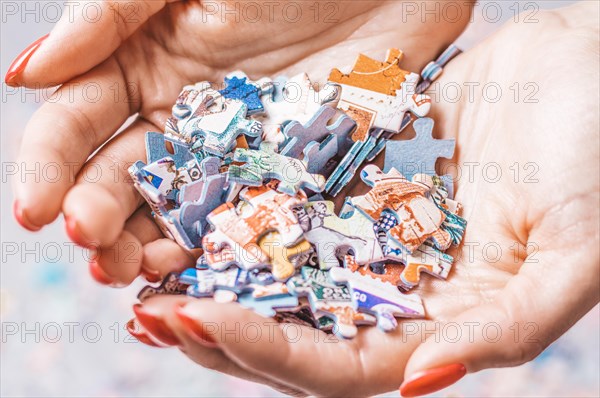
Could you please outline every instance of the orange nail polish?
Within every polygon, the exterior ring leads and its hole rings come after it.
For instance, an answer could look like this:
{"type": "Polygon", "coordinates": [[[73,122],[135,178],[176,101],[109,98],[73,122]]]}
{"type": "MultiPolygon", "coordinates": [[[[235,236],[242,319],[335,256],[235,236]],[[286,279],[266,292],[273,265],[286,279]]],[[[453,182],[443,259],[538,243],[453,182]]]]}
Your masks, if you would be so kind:
{"type": "Polygon", "coordinates": [[[404,397],[414,397],[429,394],[450,386],[462,378],[466,373],[466,367],[462,364],[453,364],[449,365],[421,371],[415,373],[402,383],[400,387],[400,394],[404,397]]]}
{"type": "Polygon", "coordinates": [[[39,48],[43,42],[49,35],[49,33],[29,45],[26,49],[22,51],[12,63],[9,68],[5,77],[5,83],[10,86],[18,86],[17,81],[32,56],[39,48]]]}
{"type": "Polygon", "coordinates": [[[113,284],[113,280],[110,276],[106,274],[95,260],[91,260],[89,264],[89,271],[94,280],[101,284],[105,285],[109,285],[113,284]]]}
{"type": "Polygon", "coordinates": [[[127,331],[135,338],[140,342],[149,346],[160,348],[163,348],[164,346],[158,344],[149,337],[136,323],[134,318],[127,323],[127,331]]]}
{"type": "Polygon", "coordinates": [[[28,219],[18,200],[13,203],[13,213],[16,220],[22,227],[32,232],[40,231],[41,227],[34,224],[28,219]]]}
{"type": "Polygon", "coordinates": [[[82,247],[87,248],[91,248],[95,247],[92,241],[85,236],[81,230],[76,219],[74,217],[65,215],[65,224],[66,232],[68,236],[73,242],[82,247]]]}
{"type": "Polygon", "coordinates": [[[134,313],[136,314],[137,319],[152,336],[162,343],[172,346],[180,345],[181,343],[167,324],[163,320],[152,314],[146,312],[141,304],[137,304],[133,306],[134,313]]]}
{"type": "Polygon", "coordinates": [[[175,313],[183,325],[187,333],[191,336],[198,342],[208,348],[212,348],[217,347],[217,343],[214,337],[206,331],[201,322],[196,319],[192,318],[187,314],[182,309],[185,304],[184,302],[175,308],[175,313]]]}

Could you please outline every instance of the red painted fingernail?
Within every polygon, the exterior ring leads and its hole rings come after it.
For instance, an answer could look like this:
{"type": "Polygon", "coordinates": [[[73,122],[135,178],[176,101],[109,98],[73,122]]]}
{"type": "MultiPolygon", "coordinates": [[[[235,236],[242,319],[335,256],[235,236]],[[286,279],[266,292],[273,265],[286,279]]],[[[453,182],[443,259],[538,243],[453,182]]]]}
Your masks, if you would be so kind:
{"type": "Polygon", "coordinates": [[[15,200],[13,204],[13,213],[15,218],[20,225],[24,228],[32,232],[40,231],[41,227],[34,224],[28,219],[26,213],[22,208],[19,201],[15,200]]]}
{"type": "Polygon", "coordinates": [[[213,348],[218,345],[213,335],[207,332],[203,326],[202,322],[196,319],[189,316],[183,309],[186,303],[182,303],[175,308],[175,313],[183,325],[186,332],[190,335],[197,341],[201,344],[208,348],[213,348]]]}
{"type": "Polygon", "coordinates": [[[163,320],[152,314],[146,312],[141,304],[137,304],[132,307],[138,320],[150,334],[163,343],[172,346],[180,345],[181,343],[167,324],[163,320]]]}
{"type": "Polygon", "coordinates": [[[134,318],[127,323],[127,331],[135,338],[140,342],[149,346],[163,348],[164,346],[158,344],[149,337],[136,323],[134,318]]]}
{"type": "Polygon", "coordinates": [[[106,274],[95,260],[91,260],[89,264],[89,271],[94,280],[101,284],[106,285],[110,285],[114,283],[113,278],[106,274]]]}
{"type": "Polygon", "coordinates": [[[77,221],[74,217],[65,215],[65,222],[66,232],[69,238],[76,244],[85,248],[90,248],[97,247],[93,244],[92,240],[86,237],[81,230],[77,221]]]}
{"type": "Polygon", "coordinates": [[[17,80],[27,65],[29,61],[32,56],[39,48],[43,42],[49,35],[48,33],[31,44],[17,56],[10,66],[5,77],[5,83],[10,86],[18,86],[17,80]]]}
{"type": "Polygon", "coordinates": [[[433,393],[449,386],[453,384],[466,375],[466,367],[462,364],[452,364],[449,365],[421,371],[415,373],[402,383],[400,387],[400,394],[404,397],[414,397],[433,393]]]}

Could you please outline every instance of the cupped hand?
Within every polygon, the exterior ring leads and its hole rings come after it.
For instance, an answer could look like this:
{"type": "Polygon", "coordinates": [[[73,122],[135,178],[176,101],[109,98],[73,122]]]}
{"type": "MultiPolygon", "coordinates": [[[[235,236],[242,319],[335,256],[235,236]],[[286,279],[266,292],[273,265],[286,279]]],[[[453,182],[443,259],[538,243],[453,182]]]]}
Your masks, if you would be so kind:
{"type": "Polygon", "coordinates": [[[195,257],[164,238],[149,216],[149,211],[132,185],[126,170],[132,163],[145,157],[144,134],[148,131],[161,131],[179,92],[184,85],[205,80],[219,82],[229,71],[241,69],[254,78],[284,74],[289,76],[305,71],[316,81],[324,82],[330,69],[337,65],[351,64],[359,51],[378,54],[389,47],[402,47],[407,55],[403,67],[416,72],[457,37],[468,21],[470,8],[462,4],[461,19],[449,22],[434,16],[422,23],[420,14],[404,15],[402,2],[392,1],[328,2],[295,2],[291,3],[253,2],[250,8],[246,2],[152,1],[126,2],[94,2],[95,7],[73,4],[47,38],[37,48],[20,72],[7,74],[9,84],[33,87],[62,84],[51,99],[38,110],[27,125],[19,157],[27,169],[49,164],[60,169],[61,178],[51,180],[24,178],[15,188],[15,215],[21,224],[33,231],[51,222],[63,211],[69,236],[77,243],[99,249],[90,267],[95,278],[105,283],[128,284],[142,272],[150,279],[157,279],[171,269],[192,265],[195,257]],[[132,114],[136,119],[115,136],[132,114]]]}
{"type": "Polygon", "coordinates": [[[538,25],[509,25],[485,42],[450,62],[438,84],[432,86],[434,129],[439,138],[457,138],[457,149],[452,163],[440,164],[441,170],[456,173],[456,199],[463,204],[463,216],[469,221],[461,249],[450,252],[457,260],[447,282],[424,276],[415,292],[423,297],[428,321],[402,321],[397,331],[386,334],[372,327],[361,328],[355,340],[332,342],[333,338],[315,330],[293,326],[280,326],[234,303],[224,304],[182,297],[155,297],[136,309],[139,321],[158,342],[168,334],[190,358],[204,366],[267,384],[294,395],[341,396],[365,396],[392,390],[402,384],[401,393],[409,396],[432,392],[457,380],[466,372],[475,372],[486,368],[518,365],[532,359],[598,303],[599,250],[598,209],[598,113],[593,109],[599,82],[586,78],[597,70],[597,29],[589,3],[540,14],[538,25]],[[501,87],[501,92],[481,92],[485,85],[501,87]],[[458,99],[450,89],[458,84],[462,91],[458,99]],[[471,95],[465,82],[479,83],[471,95]],[[519,82],[518,99],[512,86],[519,82]]]}
{"type": "MultiPolygon", "coordinates": [[[[598,82],[587,78],[598,71],[596,5],[588,3],[557,11],[538,13],[539,24],[513,24],[450,63],[437,85],[433,85],[435,132],[439,138],[457,138],[457,148],[450,172],[461,169],[456,181],[456,199],[463,204],[463,215],[469,222],[462,247],[452,252],[457,260],[447,282],[424,277],[415,292],[422,296],[427,312],[427,321],[402,321],[396,332],[384,333],[372,327],[361,328],[356,339],[336,342],[323,333],[311,329],[281,326],[233,303],[224,304],[181,297],[154,297],[136,309],[139,321],[150,335],[147,341],[177,344],[195,363],[268,385],[295,395],[360,396],[390,391],[404,382],[401,392],[407,395],[430,392],[460,378],[463,365],[468,372],[499,366],[512,366],[532,359],[598,302],[598,127],[597,102],[598,82]],[[447,87],[459,85],[462,95],[449,101],[447,87]],[[490,88],[482,91],[487,83],[497,84],[503,92],[499,95],[490,88]],[[465,82],[479,83],[471,94],[465,82]]],[[[139,59],[134,54],[148,34],[143,27],[131,36],[116,53],[88,73],[98,81],[101,75],[110,84],[123,75],[141,77],[119,80],[142,82],[140,94],[116,124],[115,101],[98,109],[97,103],[84,114],[81,107],[46,105],[28,126],[28,136],[40,140],[35,123],[63,120],[69,114],[74,120],[60,129],[66,143],[49,153],[64,159],[84,159],[80,146],[110,136],[130,112],[139,111],[143,117],[100,150],[90,161],[107,167],[115,158],[125,162],[143,158],[143,133],[154,123],[160,127],[179,88],[190,81],[218,78],[233,64],[253,75],[305,70],[321,78],[331,65],[350,64],[356,52],[397,46],[420,57],[424,36],[414,33],[426,28],[416,24],[411,33],[395,22],[385,26],[396,2],[376,8],[346,11],[349,18],[314,38],[301,39],[303,30],[279,50],[266,51],[257,58],[229,58],[223,66],[203,60],[193,64],[213,71],[204,74],[195,70],[188,59],[200,56],[187,49],[184,56],[158,56],[166,43],[154,37],[152,46],[143,53],[152,60],[133,67],[130,75],[117,59],[139,59]],[[268,62],[280,61],[288,53],[289,64],[267,70],[268,62]],[[301,56],[297,46],[304,46],[309,41],[312,49],[301,56]],[[94,131],[91,138],[83,132],[94,131]]],[[[139,264],[101,263],[104,273],[125,283],[136,277],[142,265],[160,273],[183,266],[188,255],[161,238],[141,209],[126,221],[141,202],[129,184],[110,180],[101,183],[43,187],[48,204],[62,196],[52,215],[25,186],[19,187],[18,199],[25,201],[28,219],[42,224],[55,218],[61,206],[68,217],[77,217],[79,230],[103,245],[132,241],[145,246],[139,264]]],[[[48,153],[31,153],[33,146],[24,146],[22,156],[33,161],[48,153]]],[[[252,45],[230,45],[223,53],[230,57],[252,45]]],[[[411,68],[415,70],[442,48],[439,44],[411,68]]],[[[250,38],[256,27],[249,25],[247,35],[237,27],[234,37],[250,38]]],[[[267,39],[276,40],[275,25],[269,28],[267,39]]],[[[36,81],[33,67],[22,79],[36,81]]],[[[175,37],[180,25],[172,24],[169,36],[175,37]]],[[[278,33],[290,33],[282,24],[278,33]]],[[[78,69],[62,79],[84,72],[78,69]]]]}

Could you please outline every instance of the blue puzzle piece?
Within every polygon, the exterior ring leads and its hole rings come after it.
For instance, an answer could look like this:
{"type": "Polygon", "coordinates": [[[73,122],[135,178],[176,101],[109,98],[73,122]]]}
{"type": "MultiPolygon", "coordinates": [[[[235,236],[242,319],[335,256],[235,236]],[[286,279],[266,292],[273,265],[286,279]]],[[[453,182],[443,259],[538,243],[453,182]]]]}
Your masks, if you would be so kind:
{"type": "Polygon", "coordinates": [[[410,181],[415,174],[422,173],[430,175],[435,175],[435,164],[438,158],[442,157],[451,159],[454,153],[455,145],[455,139],[443,140],[438,140],[433,138],[432,133],[434,122],[432,118],[421,118],[413,121],[413,126],[416,132],[416,138],[406,141],[389,141],[386,145],[386,152],[384,170],[387,173],[392,167],[397,170],[410,181]]]}
{"type": "Polygon", "coordinates": [[[147,163],[149,164],[166,157],[172,158],[175,163],[175,167],[178,168],[185,166],[188,161],[196,159],[193,154],[185,145],[170,141],[174,149],[173,153],[169,152],[165,144],[165,137],[162,133],[152,132],[147,132],[145,137],[147,158],[147,163]]]}
{"type": "Polygon", "coordinates": [[[226,88],[218,92],[225,98],[239,100],[245,103],[248,108],[247,112],[249,115],[263,112],[264,108],[261,100],[261,96],[273,91],[273,84],[265,85],[262,87],[255,83],[251,83],[245,74],[241,72],[234,72],[226,76],[224,80],[226,88]]]}
{"type": "Polygon", "coordinates": [[[325,176],[330,175],[335,166],[335,162],[331,160],[338,154],[338,142],[337,138],[333,133],[320,143],[314,141],[308,144],[303,150],[304,156],[304,161],[307,166],[307,171],[312,174],[319,174],[325,176]]]}
{"type": "Polygon", "coordinates": [[[340,152],[344,153],[354,144],[349,134],[356,128],[356,122],[335,108],[323,104],[308,122],[304,125],[296,121],[292,121],[287,124],[283,130],[286,140],[280,154],[295,158],[299,158],[304,148],[311,142],[320,142],[332,134],[337,138],[337,147],[340,152]],[[329,123],[335,119],[334,123],[329,123]]]}

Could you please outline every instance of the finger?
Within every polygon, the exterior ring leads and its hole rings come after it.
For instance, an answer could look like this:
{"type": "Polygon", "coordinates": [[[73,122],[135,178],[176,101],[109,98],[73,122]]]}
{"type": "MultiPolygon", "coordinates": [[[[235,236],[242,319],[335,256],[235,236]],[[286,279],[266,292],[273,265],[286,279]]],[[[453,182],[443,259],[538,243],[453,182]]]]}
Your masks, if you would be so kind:
{"type": "Polygon", "coordinates": [[[184,296],[171,296],[165,295],[150,298],[142,304],[134,307],[137,319],[154,338],[167,344],[176,345],[192,360],[204,367],[247,380],[268,385],[280,391],[296,396],[305,395],[294,389],[280,383],[275,383],[267,378],[262,377],[241,367],[231,360],[214,344],[198,338],[195,334],[190,332],[187,326],[188,320],[177,315],[177,309],[189,302],[198,300],[184,296]]]}
{"type": "Polygon", "coordinates": [[[154,125],[142,119],[138,119],[124,131],[112,139],[103,147],[86,163],[77,177],[75,185],[66,194],[62,208],[67,224],[67,231],[70,237],[77,243],[83,246],[93,245],[102,247],[112,245],[121,233],[125,222],[144,201],[135,188],[127,171],[128,167],[136,161],[145,158],[145,149],[144,138],[147,131],[156,129],[154,125]]]}
{"type": "Polygon", "coordinates": [[[88,71],[108,58],[130,36],[153,15],[165,7],[167,1],[148,0],[127,2],[111,1],[75,2],[68,3],[61,18],[52,31],[43,41],[39,40],[25,50],[12,64],[5,78],[5,82],[12,86],[36,87],[61,84],[88,71]]]}
{"type": "Polygon", "coordinates": [[[143,268],[152,274],[163,277],[170,272],[182,271],[187,268],[195,266],[196,261],[202,252],[202,249],[195,249],[190,251],[186,250],[171,239],[164,238],[158,239],[145,245],[143,249],[143,268]]]}
{"type": "Polygon", "coordinates": [[[395,389],[402,378],[405,361],[418,342],[412,337],[403,338],[401,329],[389,333],[383,333],[375,327],[362,328],[354,340],[340,340],[319,330],[291,324],[279,324],[271,319],[263,317],[251,310],[243,308],[237,303],[219,303],[209,300],[195,300],[182,307],[179,312],[195,323],[196,329],[212,340],[234,361],[244,368],[316,396],[367,396],[395,389]],[[394,358],[393,362],[381,360],[383,358],[394,358]]]}
{"type": "Polygon", "coordinates": [[[36,112],[26,126],[18,160],[23,169],[22,177],[15,187],[15,216],[25,228],[37,229],[54,220],[59,213],[65,193],[74,182],[74,177],[88,157],[113,134],[122,125],[133,110],[126,101],[115,101],[111,93],[115,86],[124,87],[124,83],[118,66],[114,60],[109,60],[82,77],[72,81],[58,89],[51,99],[36,112]]]}
{"type": "Polygon", "coordinates": [[[405,374],[407,379],[400,388],[402,396],[412,396],[428,394],[453,384],[467,372],[476,372],[483,369],[518,365],[532,360],[550,344],[565,332],[598,302],[597,282],[581,271],[594,268],[589,258],[598,259],[598,248],[585,247],[576,252],[559,250],[535,253],[529,256],[517,275],[513,277],[503,291],[499,292],[492,302],[475,307],[455,317],[444,326],[451,324],[451,338],[431,336],[415,350],[408,363],[405,374]],[[569,265],[564,264],[567,258],[569,265]]]}
{"type": "Polygon", "coordinates": [[[160,282],[160,276],[152,272],[144,272],[143,263],[143,246],[153,241],[163,237],[162,233],[149,216],[150,209],[145,205],[139,209],[128,219],[118,240],[111,247],[98,248],[95,252],[89,266],[90,273],[95,280],[102,284],[120,287],[128,284],[142,272],[150,282],[160,282]]]}

